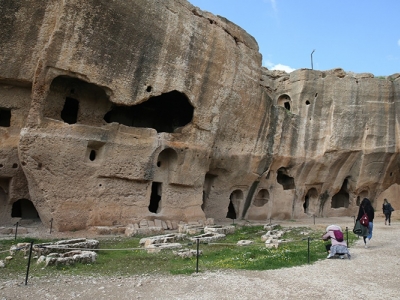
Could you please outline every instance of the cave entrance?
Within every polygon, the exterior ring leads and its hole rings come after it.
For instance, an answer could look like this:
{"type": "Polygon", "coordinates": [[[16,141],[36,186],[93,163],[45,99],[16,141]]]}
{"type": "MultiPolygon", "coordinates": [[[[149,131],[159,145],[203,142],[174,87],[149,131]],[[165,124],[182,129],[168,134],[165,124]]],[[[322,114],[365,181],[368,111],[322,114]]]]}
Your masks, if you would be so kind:
{"type": "Polygon", "coordinates": [[[340,207],[348,208],[349,204],[349,200],[348,183],[348,179],[346,178],[343,183],[341,188],[339,192],[332,197],[331,206],[331,208],[342,208],[340,207]]]}
{"type": "Polygon", "coordinates": [[[293,178],[287,175],[287,171],[286,169],[282,167],[283,168],[278,169],[277,174],[277,182],[282,185],[284,190],[295,189],[295,185],[294,180],[293,178]]]}
{"type": "Polygon", "coordinates": [[[284,94],[280,96],[277,101],[277,105],[283,107],[289,111],[291,110],[291,98],[286,94],[284,94]]]}
{"type": "Polygon", "coordinates": [[[66,98],[63,108],[61,112],[61,117],[63,121],[69,124],[73,124],[77,123],[78,112],[79,108],[79,101],[73,98],[67,97],[66,98]]]}
{"type": "Polygon", "coordinates": [[[19,200],[13,203],[12,207],[11,216],[12,218],[31,219],[35,219],[40,220],[39,214],[31,201],[27,199],[19,199],[19,200]]]}
{"type": "Polygon", "coordinates": [[[318,197],[318,193],[316,189],[314,188],[310,188],[312,189],[309,189],[305,197],[303,205],[304,213],[306,213],[315,212],[316,206],[317,208],[318,197]]]}
{"type": "Polygon", "coordinates": [[[153,213],[159,213],[160,207],[159,203],[160,205],[162,190],[162,183],[158,182],[152,182],[151,193],[150,199],[150,203],[148,207],[149,211],[153,213]]]}
{"type": "Polygon", "coordinates": [[[186,95],[175,90],[168,93],[164,93],[159,96],[150,97],[149,100],[134,106],[115,106],[104,116],[104,120],[108,123],[115,122],[132,127],[151,128],[156,129],[158,133],[163,132],[171,133],[179,131],[179,128],[183,127],[192,121],[194,109],[186,95]]]}
{"type": "Polygon", "coordinates": [[[10,127],[11,119],[11,110],[9,109],[4,108],[0,108],[0,127],[10,127]]]}
{"type": "Polygon", "coordinates": [[[228,211],[227,213],[226,218],[235,219],[236,219],[238,214],[239,214],[239,206],[241,202],[242,202],[244,198],[243,193],[241,190],[236,190],[232,192],[230,196],[230,201],[228,207],[228,211]]]}

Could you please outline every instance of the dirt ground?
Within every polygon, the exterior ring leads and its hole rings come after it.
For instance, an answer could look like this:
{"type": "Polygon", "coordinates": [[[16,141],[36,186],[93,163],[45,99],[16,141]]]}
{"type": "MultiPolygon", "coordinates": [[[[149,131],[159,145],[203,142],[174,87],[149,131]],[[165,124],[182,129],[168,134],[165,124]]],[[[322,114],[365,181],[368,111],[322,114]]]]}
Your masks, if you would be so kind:
{"type": "MultiPolygon", "coordinates": [[[[375,218],[373,237],[368,248],[365,249],[361,238],[355,245],[350,248],[352,259],[325,259],[309,265],[285,269],[262,271],[237,271],[201,272],[187,276],[144,275],[138,276],[117,278],[60,276],[56,278],[30,278],[27,286],[23,285],[25,278],[0,282],[0,300],[23,299],[137,299],[281,299],[400,299],[400,240],[399,236],[400,228],[400,220],[393,220],[391,226],[385,226],[383,218],[375,218]]],[[[276,222],[284,226],[301,226],[308,225],[312,228],[324,228],[330,224],[335,224],[352,229],[353,225],[353,217],[317,219],[315,226],[312,219],[300,220],[293,222],[276,222]]]]}

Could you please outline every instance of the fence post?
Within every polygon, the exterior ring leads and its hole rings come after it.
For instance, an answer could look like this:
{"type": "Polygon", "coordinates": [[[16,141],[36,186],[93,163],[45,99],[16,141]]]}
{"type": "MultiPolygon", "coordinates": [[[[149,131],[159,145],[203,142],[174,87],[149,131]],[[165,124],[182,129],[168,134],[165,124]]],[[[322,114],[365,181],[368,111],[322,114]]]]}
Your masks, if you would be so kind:
{"type": "Polygon", "coordinates": [[[30,248],[29,256],[28,261],[27,270],[26,274],[25,285],[27,285],[28,278],[29,274],[30,264],[32,252],[33,245],[33,241],[31,241],[30,248]]]}
{"type": "Polygon", "coordinates": [[[17,234],[19,222],[16,222],[15,227],[16,225],[15,234],[15,241],[17,238],[17,234]]]}
{"type": "Polygon", "coordinates": [[[52,232],[52,228],[53,218],[51,218],[50,223],[50,235],[52,232]]]}
{"type": "Polygon", "coordinates": [[[198,273],[198,269],[199,255],[199,238],[197,238],[196,241],[197,246],[196,261],[196,273],[198,273]]]}
{"type": "Polygon", "coordinates": [[[308,261],[308,265],[310,262],[310,242],[311,238],[309,237],[301,239],[303,240],[307,240],[308,242],[307,241],[308,245],[307,249],[308,255],[307,253],[308,261]]]}
{"type": "Polygon", "coordinates": [[[348,228],[346,225],[346,235],[347,247],[349,247],[348,240],[348,228]]]}

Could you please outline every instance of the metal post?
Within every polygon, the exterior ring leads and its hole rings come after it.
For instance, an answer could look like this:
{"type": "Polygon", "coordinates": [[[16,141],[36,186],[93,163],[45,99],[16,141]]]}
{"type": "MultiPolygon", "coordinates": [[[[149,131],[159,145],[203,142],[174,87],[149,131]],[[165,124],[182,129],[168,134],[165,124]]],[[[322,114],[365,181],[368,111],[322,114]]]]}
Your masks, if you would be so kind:
{"type": "Polygon", "coordinates": [[[29,273],[30,265],[31,258],[33,245],[33,241],[31,241],[30,248],[29,256],[28,261],[27,270],[26,274],[25,285],[27,285],[28,277],[29,273]]]}
{"type": "Polygon", "coordinates": [[[16,225],[15,234],[15,241],[17,238],[17,234],[19,222],[16,222],[15,227],[16,225]]]}
{"type": "Polygon", "coordinates": [[[199,238],[196,239],[197,247],[196,262],[196,273],[198,273],[198,269],[199,255],[199,238]]]}
{"type": "Polygon", "coordinates": [[[314,49],[311,54],[311,68],[313,71],[313,54],[315,51],[315,49],[314,49]]]}
{"type": "Polygon", "coordinates": [[[301,239],[303,240],[307,240],[308,242],[308,250],[307,248],[308,256],[307,254],[308,259],[308,263],[310,263],[310,242],[311,238],[309,237],[301,239]]]}
{"type": "Polygon", "coordinates": [[[52,232],[52,228],[53,218],[51,218],[50,223],[50,235],[52,232]]]}
{"type": "Polygon", "coordinates": [[[346,234],[347,248],[348,246],[348,227],[346,227],[346,234]]]}
{"type": "Polygon", "coordinates": [[[313,216],[314,222],[314,226],[315,224],[315,213],[313,216]]]}

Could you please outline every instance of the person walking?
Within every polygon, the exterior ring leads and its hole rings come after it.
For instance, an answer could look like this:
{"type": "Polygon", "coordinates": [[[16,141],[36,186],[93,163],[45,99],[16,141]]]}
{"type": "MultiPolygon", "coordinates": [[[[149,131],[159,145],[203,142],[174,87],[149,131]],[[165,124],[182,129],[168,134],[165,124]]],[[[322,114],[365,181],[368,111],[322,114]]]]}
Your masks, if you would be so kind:
{"type": "Polygon", "coordinates": [[[369,222],[368,225],[368,235],[363,237],[365,248],[368,248],[369,243],[372,237],[373,228],[374,210],[369,199],[368,198],[364,198],[361,203],[359,209],[358,216],[356,220],[356,221],[360,220],[365,213],[367,214],[369,222]]]}
{"type": "Polygon", "coordinates": [[[387,225],[387,221],[389,226],[391,225],[391,214],[394,210],[390,203],[388,202],[386,198],[385,197],[383,204],[382,209],[385,216],[385,225],[387,225]]]}

